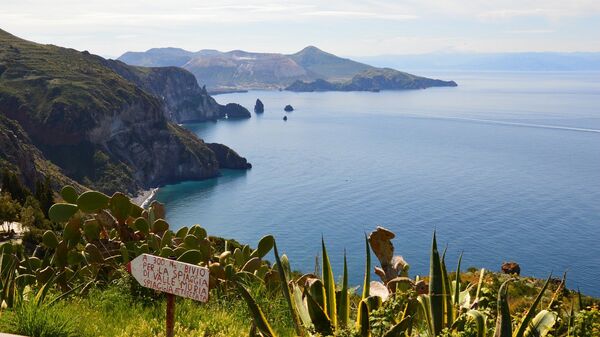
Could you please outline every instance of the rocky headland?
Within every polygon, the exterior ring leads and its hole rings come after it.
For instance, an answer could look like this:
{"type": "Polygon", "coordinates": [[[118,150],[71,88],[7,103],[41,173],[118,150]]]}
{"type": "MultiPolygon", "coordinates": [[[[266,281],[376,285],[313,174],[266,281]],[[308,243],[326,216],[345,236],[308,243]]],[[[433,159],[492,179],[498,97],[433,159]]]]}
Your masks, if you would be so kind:
{"type": "Polygon", "coordinates": [[[224,110],[197,83],[193,75],[184,70],[176,68],[153,68],[131,67],[121,62],[106,60],[90,53],[27,41],[0,30],[0,166],[16,171],[23,181],[31,187],[39,177],[51,176],[56,185],[71,183],[82,188],[89,187],[109,193],[120,190],[135,194],[141,190],[179,181],[203,179],[217,176],[221,167],[230,166],[236,153],[232,151],[227,162],[222,162],[209,146],[193,134],[176,124],[182,122],[222,118],[224,110]]]}
{"type": "Polygon", "coordinates": [[[309,82],[299,80],[288,86],[285,90],[297,92],[332,91],[371,91],[376,92],[382,90],[398,90],[425,89],[431,87],[457,87],[456,82],[433,79],[418,76],[388,68],[381,69],[371,69],[358,74],[348,81],[338,82],[331,82],[321,79],[309,82]]]}

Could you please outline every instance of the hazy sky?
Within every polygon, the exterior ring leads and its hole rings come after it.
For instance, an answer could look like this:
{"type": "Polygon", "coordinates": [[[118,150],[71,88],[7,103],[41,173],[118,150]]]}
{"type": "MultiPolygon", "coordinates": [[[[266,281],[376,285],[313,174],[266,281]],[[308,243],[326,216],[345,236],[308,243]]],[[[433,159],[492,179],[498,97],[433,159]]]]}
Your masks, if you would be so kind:
{"type": "Polygon", "coordinates": [[[118,56],[128,50],[140,51],[155,47],[179,47],[193,51],[203,49],[266,51],[292,53],[308,45],[314,45],[331,52],[347,56],[365,56],[383,54],[406,54],[436,51],[465,51],[488,52],[517,51],[600,51],[600,0],[443,0],[367,1],[345,0],[256,1],[150,0],[146,1],[114,0],[0,0],[0,28],[26,39],[85,50],[105,56],[118,56]]]}

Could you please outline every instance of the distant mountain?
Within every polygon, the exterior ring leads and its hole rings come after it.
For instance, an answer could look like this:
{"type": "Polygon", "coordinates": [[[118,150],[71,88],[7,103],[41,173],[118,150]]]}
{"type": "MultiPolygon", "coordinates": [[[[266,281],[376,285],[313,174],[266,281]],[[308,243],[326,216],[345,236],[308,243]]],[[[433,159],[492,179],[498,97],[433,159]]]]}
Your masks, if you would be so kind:
{"type": "Polygon", "coordinates": [[[300,92],[325,91],[369,91],[392,90],[423,89],[430,87],[455,87],[458,85],[453,81],[445,81],[417,76],[388,68],[378,69],[380,68],[372,68],[364,71],[356,75],[349,80],[341,82],[330,82],[323,80],[316,80],[312,82],[306,82],[298,80],[286,88],[286,90],[300,92]]]}
{"type": "Polygon", "coordinates": [[[202,90],[189,72],[178,68],[154,68],[134,67],[85,52],[27,41],[0,30],[0,168],[6,168],[17,173],[23,182],[30,186],[43,177],[51,177],[55,184],[71,183],[77,186],[86,186],[109,193],[119,190],[134,193],[142,189],[179,181],[217,177],[220,168],[228,168],[244,161],[235,159],[235,152],[219,149],[219,153],[227,153],[227,162],[219,162],[219,158],[209,146],[190,132],[176,124],[177,118],[212,119],[221,117],[224,109],[202,90]],[[204,102],[213,110],[205,111],[204,102]]]}
{"type": "Polygon", "coordinates": [[[305,69],[313,77],[330,81],[337,81],[350,79],[355,75],[369,69],[374,69],[374,67],[348,59],[339,57],[321,50],[313,46],[309,46],[294,54],[287,55],[293,60],[305,69]]]}
{"type": "Polygon", "coordinates": [[[387,55],[357,58],[360,60],[378,66],[400,68],[408,70],[456,70],[479,71],[600,71],[600,53],[588,52],[561,53],[556,52],[525,52],[521,53],[436,53],[405,55],[387,55]]]}
{"type": "MultiPolygon", "coordinates": [[[[294,83],[298,85],[315,81],[319,84],[326,82],[335,83],[334,88],[340,83],[348,81],[359,74],[379,69],[372,66],[334,55],[323,51],[312,45],[294,54],[288,55],[273,53],[254,53],[236,50],[228,52],[221,52],[213,50],[203,50],[196,52],[189,52],[181,49],[171,48],[151,49],[145,52],[128,52],[122,55],[119,60],[132,65],[149,66],[175,66],[182,67],[195,75],[199,83],[206,85],[210,91],[217,92],[232,90],[265,89],[277,89],[286,88],[294,83]]],[[[325,86],[319,86],[324,90],[325,86]]]]}

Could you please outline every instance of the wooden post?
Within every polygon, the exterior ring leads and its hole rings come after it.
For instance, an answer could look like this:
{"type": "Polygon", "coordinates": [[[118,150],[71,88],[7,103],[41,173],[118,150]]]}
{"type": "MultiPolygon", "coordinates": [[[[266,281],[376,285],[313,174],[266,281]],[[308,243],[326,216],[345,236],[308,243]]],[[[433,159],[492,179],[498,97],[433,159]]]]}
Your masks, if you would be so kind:
{"type": "Polygon", "coordinates": [[[175,307],[175,295],[180,296],[202,302],[207,302],[209,294],[209,272],[208,268],[192,264],[176,261],[174,257],[166,258],[145,254],[141,254],[127,264],[126,267],[128,271],[140,285],[159,291],[165,292],[167,301],[166,306],[166,337],[174,337],[175,307]],[[185,279],[188,277],[193,277],[197,279],[197,284],[191,292],[182,285],[174,286],[169,282],[175,278],[180,278],[185,279]],[[163,277],[168,274],[171,277],[163,277]],[[159,269],[161,274],[157,274],[159,269]]]}
{"type": "Polygon", "coordinates": [[[175,295],[171,294],[167,294],[166,297],[167,297],[166,318],[166,337],[174,337],[174,325],[175,303],[175,295]]]}

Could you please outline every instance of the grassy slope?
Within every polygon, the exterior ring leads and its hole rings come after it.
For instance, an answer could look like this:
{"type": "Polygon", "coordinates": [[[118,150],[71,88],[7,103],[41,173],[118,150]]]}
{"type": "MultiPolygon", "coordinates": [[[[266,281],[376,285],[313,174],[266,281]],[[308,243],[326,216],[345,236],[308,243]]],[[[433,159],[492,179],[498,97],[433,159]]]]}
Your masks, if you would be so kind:
{"type": "MultiPolygon", "coordinates": [[[[30,308],[32,316],[37,316],[42,323],[30,324],[33,320],[17,310],[0,313],[0,331],[24,334],[28,333],[25,326],[48,326],[44,329],[50,332],[52,326],[66,324],[67,330],[73,332],[68,336],[93,337],[142,337],[165,336],[165,325],[166,301],[164,297],[145,297],[131,294],[128,284],[118,284],[103,290],[94,289],[85,297],[75,297],[62,301],[51,307],[38,309],[30,308]]],[[[186,299],[176,298],[175,329],[176,336],[205,336],[224,337],[248,335],[251,319],[245,303],[241,298],[217,296],[213,290],[210,301],[205,304],[186,299]]],[[[294,336],[291,320],[287,315],[286,304],[279,294],[270,293],[265,290],[253,289],[252,291],[260,301],[261,306],[281,337],[294,336]]]]}
{"type": "MultiPolygon", "coordinates": [[[[104,289],[93,289],[87,296],[70,298],[51,307],[38,309],[30,308],[24,311],[28,314],[15,310],[0,312],[0,331],[25,334],[29,331],[24,326],[41,326],[47,331],[54,331],[53,336],[59,336],[57,332],[50,329],[64,323],[71,333],[64,336],[139,337],[164,336],[165,312],[165,299],[139,287],[129,279],[125,279],[104,289]]],[[[185,299],[176,299],[176,337],[207,336],[223,337],[230,336],[247,336],[251,325],[251,316],[244,301],[232,293],[225,295],[212,291],[210,302],[203,304],[185,299]]],[[[256,287],[249,290],[280,337],[295,336],[287,305],[280,292],[256,287]]],[[[520,313],[527,309],[543,284],[543,280],[523,277],[518,281],[512,283],[509,292],[510,309],[513,314],[520,313]]],[[[482,295],[484,306],[490,308],[488,327],[493,327],[496,306],[495,299],[500,283],[509,278],[508,275],[488,273],[485,279],[482,295]]],[[[465,284],[477,282],[479,271],[462,273],[461,278],[465,284]]],[[[552,285],[546,293],[542,302],[542,307],[547,305],[557,285],[552,285]]],[[[571,300],[565,296],[563,308],[570,308],[571,300]]],[[[352,296],[352,305],[354,309],[359,299],[358,296],[352,296]]],[[[585,302],[589,303],[594,299],[586,297],[585,302]]],[[[352,323],[357,317],[350,317],[352,323]]]]}

